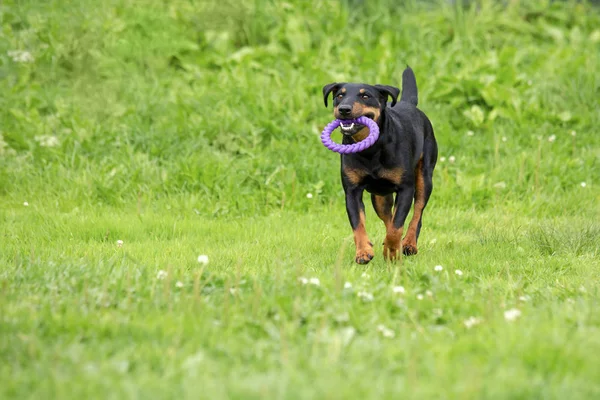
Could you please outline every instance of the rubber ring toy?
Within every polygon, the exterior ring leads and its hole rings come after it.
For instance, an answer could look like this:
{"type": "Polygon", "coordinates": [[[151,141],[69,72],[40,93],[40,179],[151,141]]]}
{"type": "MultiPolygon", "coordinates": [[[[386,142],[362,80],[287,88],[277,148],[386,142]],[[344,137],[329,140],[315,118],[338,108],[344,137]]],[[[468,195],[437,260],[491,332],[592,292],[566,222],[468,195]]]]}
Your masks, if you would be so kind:
{"type": "Polygon", "coordinates": [[[376,142],[379,137],[379,128],[376,122],[364,116],[358,118],[353,120],[341,120],[337,119],[329,123],[324,129],[321,135],[321,140],[324,146],[330,150],[342,154],[358,153],[372,146],[376,142]],[[356,143],[347,145],[335,143],[331,139],[331,134],[342,122],[347,123],[358,123],[367,126],[369,130],[369,134],[368,137],[361,141],[356,143]]]}

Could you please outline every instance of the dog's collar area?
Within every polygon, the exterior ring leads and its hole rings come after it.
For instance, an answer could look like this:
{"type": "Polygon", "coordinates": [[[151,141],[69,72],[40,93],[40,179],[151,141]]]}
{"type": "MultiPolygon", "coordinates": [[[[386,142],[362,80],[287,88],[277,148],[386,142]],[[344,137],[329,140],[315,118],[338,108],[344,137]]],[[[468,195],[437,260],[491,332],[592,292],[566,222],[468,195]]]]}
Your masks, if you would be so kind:
{"type": "Polygon", "coordinates": [[[358,131],[350,136],[352,140],[356,143],[357,142],[359,142],[365,139],[369,136],[370,132],[369,130],[365,131],[362,127],[365,127],[363,126],[358,130],[358,131]]]}

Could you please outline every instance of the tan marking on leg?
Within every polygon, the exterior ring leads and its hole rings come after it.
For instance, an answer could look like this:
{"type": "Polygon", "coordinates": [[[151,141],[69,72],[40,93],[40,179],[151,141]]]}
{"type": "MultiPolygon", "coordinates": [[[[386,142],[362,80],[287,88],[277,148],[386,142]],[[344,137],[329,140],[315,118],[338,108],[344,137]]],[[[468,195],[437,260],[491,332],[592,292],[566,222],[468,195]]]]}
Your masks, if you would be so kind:
{"type": "Polygon", "coordinates": [[[415,199],[413,209],[413,215],[408,227],[406,235],[402,242],[403,250],[405,254],[410,255],[417,254],[418,250],[417,243],[417,234],[418,224],[422,214],[425,204],[425,191],[423,174],[422,170],[423,166],[423,158],[421,157],[415,170],[415,199]]]}
{"type": "Polygon", "coordinates": [[[401,255],[401,248],[402,228],[396,229],[393,224],[393,218],[392,207],[388,204],[386,204],[386,196],[380,196],[374,195],[373,199],[374,201],[374,207],[379,218],[384,222],[386,229],[386,236],[384,240],[383,254],[385,260],[395,260],[401,255]]]}
{"type": "Polygon", "coordinates": [[[386,224],[386,236],[384,240],[384,247],[383,251],[384,259],[392,261],[398,259],[401,254],[401,242],[403,230],[403,227],[397,229],[393,226],[393,222],[390,220],[389,224],[386,224]]]}
{"type": "Polygon", "coordinates": [[[392,207],[388,207],[388,204],[386,204],[386,196],[373,195],[373,204],[375,209],[378,216],[386,225],[391,220],[392,216],[392,207]]]}
{"type": "Polygon", "coordinates": [[[359,169],[355,169],[347,167],[346,166],[343,170],[344,174],[352,184],[356,185],[360,183],[362,180],[367,174],[367,172],[363,170],[359,169]]]}
{"type": "Polygon", "coordinates": [[[366,264],[373,258],[374,254],[372,245],[368,238],[365,225],[365,216],[364,211],[360,211],[360,218],[358,226],[353,230],[356,249],[356,254],[355,261],[359,264],[366,264]]]}
{"type": "Polygon", "coordinates": [[[402,168],[398,167],[399,168],[389,169],[385,169],[381,170],[378,172],[378,176],[384,179],[386,179],[397,185],[401,184],[403,173],[404,175],[404,171],[402,168]]]}

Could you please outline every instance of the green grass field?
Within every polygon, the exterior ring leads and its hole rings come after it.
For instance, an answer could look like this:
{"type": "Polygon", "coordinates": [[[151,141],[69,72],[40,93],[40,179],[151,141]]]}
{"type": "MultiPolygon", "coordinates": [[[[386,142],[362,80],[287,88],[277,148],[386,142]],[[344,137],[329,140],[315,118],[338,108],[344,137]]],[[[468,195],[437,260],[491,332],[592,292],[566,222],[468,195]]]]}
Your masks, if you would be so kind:
{"type": "Polygon", "coordinates": [[[600,7],[581,2],[511,1],[505,6],[485,0],[461,8],[446,2],[341,1],[151,1],[147,0],[63,1],[4,0],[0,8],[0,399],[212,398],[359,399],[600,399],[600,7]],[[380,245],[386,231],[369,205],[366,227],[376,247],[376,258],[365,267],[354,264],[354,247],[339,179],[339,158],[319,144],[319,132],[334,117],[322,104],[321,86],[336,80],[399,85],[402,71],[409,63],[419,83],[420,107],[432,119],[440,150],[432,198],[426,210],[418,255],[387,264],[380,245]]]}

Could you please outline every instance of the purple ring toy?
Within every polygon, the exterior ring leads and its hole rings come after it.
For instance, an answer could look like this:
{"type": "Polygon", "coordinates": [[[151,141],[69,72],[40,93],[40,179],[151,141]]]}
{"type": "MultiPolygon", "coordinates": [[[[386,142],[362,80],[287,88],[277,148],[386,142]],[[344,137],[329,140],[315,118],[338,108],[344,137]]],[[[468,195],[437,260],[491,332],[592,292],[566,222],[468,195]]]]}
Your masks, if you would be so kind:
{"type": "Polygon", "coordinates": [[[324,129],[321,135],[321,140],[324,146],[333,151],[341,154],[358,153],[372,146],[379,137],[379,128],[376,122],[366,117],[362,116],[353,120],[342,120],[337,119],[329,123],[324,129]],[[347,145],[335,143],[331,139],[331,134],[342,122],[347,123],[358,123],[367,126],[369,130],[369,136],[361,141],[353,144],[347,145]]]}

